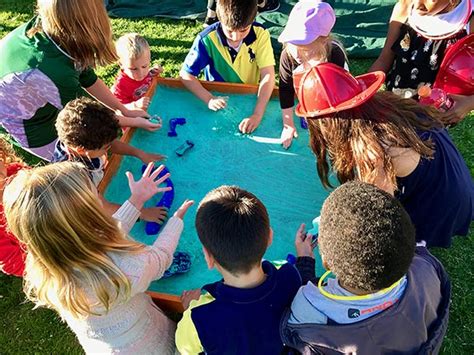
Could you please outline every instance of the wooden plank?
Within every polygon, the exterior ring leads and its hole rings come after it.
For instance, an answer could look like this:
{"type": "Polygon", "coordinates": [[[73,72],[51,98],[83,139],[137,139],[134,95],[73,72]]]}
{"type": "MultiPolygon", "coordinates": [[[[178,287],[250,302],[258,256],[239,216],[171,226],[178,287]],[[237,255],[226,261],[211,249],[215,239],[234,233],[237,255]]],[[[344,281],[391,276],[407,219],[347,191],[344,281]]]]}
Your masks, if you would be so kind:
{"type": "Polygon", "coordinates": [[[184,313],[184,308],[181,302],[181,298],[178,296],[169,294],[150,291],[145,292],[150,295],[155,303],[160,309],[176,313],[184,313]]]}

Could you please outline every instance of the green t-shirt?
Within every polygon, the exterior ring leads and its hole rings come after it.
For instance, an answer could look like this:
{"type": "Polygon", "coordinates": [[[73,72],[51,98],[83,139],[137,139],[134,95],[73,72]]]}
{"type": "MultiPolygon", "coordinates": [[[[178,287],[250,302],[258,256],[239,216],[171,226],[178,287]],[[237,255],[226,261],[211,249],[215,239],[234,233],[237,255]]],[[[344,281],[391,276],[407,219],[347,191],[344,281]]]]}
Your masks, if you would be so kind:
{"type": "Polygon", "coordinates": [[[39,32],[31,37],[27,36],[27,32],[33,27],[38,18],[34,18],[27,23],[17,28],[6,36],[0,42],[0,105],[0,123],[22,146],[32,148],[42,147],[52,142],[58,137],[54,126],[57,115],[64,105],[75,98],[87,95],[83,88],[91,87],[98,79],[92,68],[82,71],[75,69],[74,60],[61,50],[44,33],[39,32]]]}

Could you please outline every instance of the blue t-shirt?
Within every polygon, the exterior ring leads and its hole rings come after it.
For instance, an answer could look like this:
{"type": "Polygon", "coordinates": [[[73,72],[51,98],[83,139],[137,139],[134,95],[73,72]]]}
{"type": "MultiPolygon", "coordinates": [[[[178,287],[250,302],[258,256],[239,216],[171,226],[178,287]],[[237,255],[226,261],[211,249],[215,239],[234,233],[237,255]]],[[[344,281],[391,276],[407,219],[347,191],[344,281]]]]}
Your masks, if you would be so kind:
{"type": "Polygon", "coordinates": [[[419,133],[420,138],[424,140],[431,139],[434,145],[435,152],[432,159],[421,158],[417,167],[410,175],[397,179],[398,190],[396,195],[410,216],[416,228],[417,241],[425,240],[428,247],[450,247],[452,236],[457,235],[467,235],[471,221],[474,219],[474,184],[468,168],[462,157],[445,129],[438,130],[426,131],[419,133]]]}

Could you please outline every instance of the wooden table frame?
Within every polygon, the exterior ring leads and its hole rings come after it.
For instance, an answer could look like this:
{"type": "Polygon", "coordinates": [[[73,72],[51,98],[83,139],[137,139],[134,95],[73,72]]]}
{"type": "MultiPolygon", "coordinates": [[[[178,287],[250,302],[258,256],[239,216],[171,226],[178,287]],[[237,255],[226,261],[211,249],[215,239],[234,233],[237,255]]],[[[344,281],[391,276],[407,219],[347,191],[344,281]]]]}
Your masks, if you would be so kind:
{"type": "MultiPolygon", "coordinates": [[[[224,93],[241,94],[256,94],[259,86],[255,85],[228,83],[201,81],[202,85],[209,91],[215,91],[224,93]]],[[[180,296],[157,292],[147,291],[154,301],[161,309],[173,312],[182,313],[184,310],[180,296]]],[[[105,171],[104,177],[98,188],[99,192],[103,194],[118,170],[120,164],[122,159],[121,155],[113,154],[109,160],[109,163],[105,171]]],[[[156,77],[145,95],[151,98],[154,94],[157,86],[160,85],[176,88],[186,89],[180,79],[164,78],[156,77]]],[[[121,139],[124,143],[129,143],[136,129],[131,127],[126,130],[121,139]]],[[[272,97],[278,97],[278,88],[274,88],[272,97]]]]}

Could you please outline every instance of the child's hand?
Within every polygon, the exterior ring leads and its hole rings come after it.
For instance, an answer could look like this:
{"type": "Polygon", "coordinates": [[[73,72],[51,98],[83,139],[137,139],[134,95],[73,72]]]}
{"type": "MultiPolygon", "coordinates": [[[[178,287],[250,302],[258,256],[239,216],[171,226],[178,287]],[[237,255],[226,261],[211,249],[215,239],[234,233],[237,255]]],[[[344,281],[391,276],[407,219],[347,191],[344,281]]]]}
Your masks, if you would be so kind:
{"type": "Polygon", "coordinates": [[[166,159],[166,156],[160,154],[150,153],[145,152],[141,150],[139,151],[138,158],[145,164],[146,164],[154,162],[161,161],[166,159]]]}
{"type": "Polygon", "coordinates": [[[179,217],[177,218],[183,219],[185,215],[189,208],[190,207],[194,204],[194,201],[192,200],[185,200],[183,203],[174,214],[174,217],[179,217]]]}
{"type": "Polygon", "coordinates": [[[170,174],[168,173],[164,175],[159,179],[155,180],[163,169],[164,169],[164,165],[160,165],[156,170],[152,172],[154,165],[153,163],[149,163],[142,176],[140,180],[135,181],[131,172],[127,171],[126,174],[128,181],[131,193],[129,200],[137,209],[141,210],[145,202],[158,193],[167,191],[171,190],[171,187],[164,187],[162,188],[158,186],[168,178],[169,178],[170,174]]]}
{"type": "Polygon", "coordinates": [[[442,121],[446,124],[455,124],[459,122],[468,115],[470,111],[474,109],[474,96],[467,96],[461,95],[449,94],[449,96],[454,102],[453,106],[447,111],[442,114],[441,117],[442,121]]]}
{"type": "Polygon", "coordinates": [[[133,101],[133,106],[137,109],[146,111],[148,107],[150,102],[150,98],[146,96],[145,96],[141,98],[134,102],[133,101]]]}
{"type": "Polygon", "coordinates": [[[259,125],[262,119],[262,118],[255,115],[253,115],[248,118],[243,119],[239,125],[239,129],[242,133],[247,134],[249,134],[253,132],[259,125]]]}
{"type": "Polygon", "coordinates": [[[310,257],[314,258],[314,254],[313,250],[317,244],[317,242],[313,242],[312,239],[313,236],[309,234],[306,234],[305,229],[305,225],[303,222],[300,226],[296,234],[295,241],[295,245],[298,257],[310,257]]]}
{"type": "Polygon", "coordinates": [[[296,128],[287,124],[285,124],[282,131],[281,136],[282,146],[286,149],[288,149],[291,145],[293,138],[297,138],[298,134],[296,128]]]}
{"type": "Polygon", "coordinates": [[[195,290],[191,290],[183,291],[183,292],[181,296],[181,302],[185,310],[188,309],[189,305],[192,300],[197,300],[200,298],[201,294],[201,289],[193,289],[195,290]]]}
{"type": "Polygon", "coordinates": [[[165,207],[151,207],[149,208],[144,208],[141,213],[140,218],[145,221],[150,222],[155,222],[159,224],[161,224],[165,221],[167,217],[168,211],[165,207]]]}
{"type": "Polygon", "coordinates": [[[149,72],[152,77],[158,76],[162,74],[163,73],[163,69],[160,65],[156,65],[152,68],[151,68],[149,72]]]}
{"type": "Polygon", "coordinates": [[[227,104],[226,100],[222,97],[212,97],[208,102],[208,108],[214,111],[217,111],[226,107],[227,105],[227,104]]]}
{"type": "Polygon", "coordinates": [[[124,116],[131,117],[136,117],[147,118],[151,116],[147,113],[147,112],[142,109],[127,109],[121,112],[124,116]]]}
{"type": "Polygon", "coordinates": [[[162,124],[160,123],[155,123],[145,118],[136,118],[135,121],[136,119],[135,127],[141,128],[150,131],[154,131],[159,130],[162,126],[162,124]]]}

